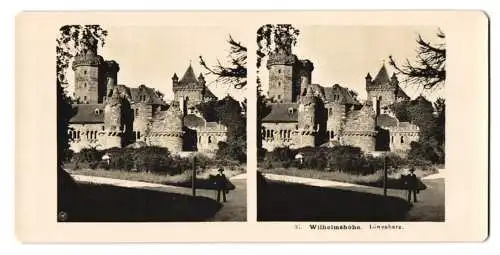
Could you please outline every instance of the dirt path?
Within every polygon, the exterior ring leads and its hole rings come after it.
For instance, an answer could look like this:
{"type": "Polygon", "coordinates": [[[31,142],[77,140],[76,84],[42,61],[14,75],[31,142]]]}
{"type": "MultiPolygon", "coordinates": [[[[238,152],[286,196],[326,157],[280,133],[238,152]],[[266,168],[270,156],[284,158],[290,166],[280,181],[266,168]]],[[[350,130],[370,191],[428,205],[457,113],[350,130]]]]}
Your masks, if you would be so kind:
{"type": "MultiPolygon", "coordinates": [[[[440,170],[440,173],[423,178],[422,181],[427,187],[426,189],[421,191],[417,196],[418,202],[413,204],[413,205],[407,212],[403,220],[410,221],[444,221],[445,217],[445,178],[444,180],[445,172],[440,170]]],[[[360,185],[341,182],[291,176],[271,174],[263,174],[269,180],[306,185],[314,187],[318,187],[335,190],[351,191],[376,195],[382,197],[383,195],[383,188],[360,185]]],[[[388,196],[396,198],[407,199],[407,190],[392,189],[388,189],[387,194],[388,196]]]]}
{"type": "MultiPolygon", "coordinates": [[[[210,221],[245,221],[247,212],[246,209],[246,175],[238,175],[229,180],[234,184],[236,188],[227,194],[227,202],[223,203],[221,208],[210,221]]],[[[83,182],[110,185],[122,187],[133,188],[157,191],[181,194],[189,195],[193,194],[191,188],[187,188],[160,184],[125,180],[83,175],[72,175],[75,180],[79,182],[83,182]]],[[[196,195],[205,197],[216,200],[216,191],[204,189],[196,189],[196,195]]]]}

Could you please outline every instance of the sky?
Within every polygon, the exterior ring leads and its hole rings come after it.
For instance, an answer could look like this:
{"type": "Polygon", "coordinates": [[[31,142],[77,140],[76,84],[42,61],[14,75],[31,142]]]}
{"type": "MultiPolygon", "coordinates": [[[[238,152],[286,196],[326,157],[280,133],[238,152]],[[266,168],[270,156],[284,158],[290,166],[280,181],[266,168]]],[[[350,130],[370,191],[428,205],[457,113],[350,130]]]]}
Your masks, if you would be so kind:
{"type": "MultiPolygon", "coordinates": [[[[246,45],[255,43],[255,33],[251,30],[229,25],[222,27],[199,26],[195,27],[173,26],[104,26],[109,33],[104,48],[99,48],[99,53],[107,60],[116,60],[119,64],[118,83],[133,87],[137,87],[142,84],[158,89],[164,93],[166,101],[173,98],[171,78],[175,72],[181,78],[190,63],[198,76],[200,72],[206,72],[199,64],[199,55],[203,56],[207,63],[214,64],[219,59],[224,63],[229,52],[229,46],[227,42],[229,35],[246,45]]],[[[361,100],[366,98],[365,77],[368,72],[374,77],[384,62],[391,76],[394,70],[388,64],[388,56],[392,55],[400,64],[407,58],[414,60],[417,32],[425,38],[435,39],[438,27],[404,26],[308,26],[293,25],[301,30],[297,44],[294,48],[294,53],[301,59],[308,59],[313,62],[315,68],[312,75],[312,82],[326,86],[337,84],[357,91],[361,100]]],[[[245,99],[246,89],[239,90],[214,82],[215,77],[206,74],[207,85],[216,96],[223,97],[229,94],[238,100],[245,99]]],[[[422,94],[432,100],[444,94],[443,90],[430,94],[420,90],[413,90],[402,84],[403,89],[412,98],[422,94]]],[[[264,90],[266,92],[268,79],[266,68],[264,64],[260,74],[264,90]]],[[[68,69],[69,90],[71,90],[74,79],[72,70],[68,69]]]]}
{"type": "MultiPolygon", "coordinates": [[[[380,69],[384,62],[390,76],[395,70],[388,64],[388,56],[392,55],[398,63],[402,63],[407,57],[411,62],[414,58],[416,51],[416,39],[419,32],[425,39],[435,40],[435,35],[438,30],[438,27],[383,26],[296,26],[300,31],[297,44],[293,50],[299,59],[310,59],[314,65],[314,70],[312,74],[312,83],[316,83],[326,87],[336,84],[352,89],[359,93],[359,99],[366,99],[365,78],[369,71],[373,79],[380,69]]],[[[410,97],[415,98],[421,94],[432,100],[439,96],[445,97],[442,90],[431,94],[425,91],[410,89],[410,85],[400,85],[410,97]]],[[[266,69],[264,64],[261,73],[264,91],[267,91],[268,78],[266,69]]],[[[401,82],[403,77],[398,77],[401,82]]]]}
{"type": "MultiPolygon", "coordinates": [[[[120,70],[118,74],[118,84],[123,84],[132,87],[137,87],[142,84],[158,89],[165,94],[165,100],[173,100],[172,83],[171,78],[175,72],[181,78],[191,62],[197,76],[202,72],[206,72],[199,64],[199,56],[202,55],[208,64],[214,64],[219,59],[224,63],[229,52],[229,45],[227,41],[230,34],[237,40],[245,35],[238,28],[224,27],[179,27],[151,26],[145,27],[124,26],[120,27],[104,27],[108,32],[105,46],[99,49],[99,54],[107,60],[116,60],[120,66],[120,70]]],[[[223,97],[229,94],[238,100],[243,100],[245,93],[245,89],[239,90],[220,84],[214,82],[215,77],[205,75],[207,85],[216,96],[223,97]]],[[[72,70],[68,69],[69,90],[71,91],[74,78],[72,70]]]]}

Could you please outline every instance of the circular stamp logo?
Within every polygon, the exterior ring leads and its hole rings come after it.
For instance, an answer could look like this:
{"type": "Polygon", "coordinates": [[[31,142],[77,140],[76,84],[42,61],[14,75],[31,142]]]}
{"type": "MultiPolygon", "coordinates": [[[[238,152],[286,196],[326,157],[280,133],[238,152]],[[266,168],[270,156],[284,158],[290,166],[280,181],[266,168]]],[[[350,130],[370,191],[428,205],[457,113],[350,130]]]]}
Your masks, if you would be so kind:
{"type": "Polygon", "coordinates": [[[62,211],[58,213],[58,221],[64,222],[67,221],[68,217],[68,214],[66,212],[62,211]]]}

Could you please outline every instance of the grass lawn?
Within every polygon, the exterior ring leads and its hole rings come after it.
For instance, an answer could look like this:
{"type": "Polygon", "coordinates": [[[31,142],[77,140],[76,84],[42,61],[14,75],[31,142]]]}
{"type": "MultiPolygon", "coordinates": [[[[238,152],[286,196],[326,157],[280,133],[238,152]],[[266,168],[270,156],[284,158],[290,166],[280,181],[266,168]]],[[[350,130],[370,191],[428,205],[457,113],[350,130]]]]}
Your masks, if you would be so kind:
{"type": "MultiPolygon", "coordinates": [[[[168,175],[155,173],[137,172],[117,170],[95,169],[90,169],[79,169],[78,170],[66,169],[71,174],[84,175],[126,180],[154,183],[187,187],[191,186],[192,171],[185,171],[184,173],[177,175],[168,175]]],[[[218,174],[213,168],[197,174],[197,186],[201,188],[211,188],[208,182],[210,175],[218,174]]],[[[242,166],[241,169],[228,169],[223,171],[227,178],[243,173],[246,166],[242,166]]]]}
{"type": "MultiPolygon", "coordinates": [[[[359,175],[335,171],[323,171],[312,169],[301,169],[290,167],[292,168],[274,168],[270,169],[266,168],[259,168],[258,170],[263,173],[266,173],[282,175],[286,175],[309,178],[327,180],[343,182],[378,187],[383,187],[383,171],[377,171],[376,173],[367,175],[359,175]]],[[[405,189],[404,185],[400,179],[401,177],[401,172],[396,172],[388,175],[388,187],[394,189],[405,189]]],[[[416,169],[415,174],[420,178],[436,172],[436,170],[423,171],[416,169]]],[[[420,182],[419,189],[425,189],[425,185],[420,182]]]]}

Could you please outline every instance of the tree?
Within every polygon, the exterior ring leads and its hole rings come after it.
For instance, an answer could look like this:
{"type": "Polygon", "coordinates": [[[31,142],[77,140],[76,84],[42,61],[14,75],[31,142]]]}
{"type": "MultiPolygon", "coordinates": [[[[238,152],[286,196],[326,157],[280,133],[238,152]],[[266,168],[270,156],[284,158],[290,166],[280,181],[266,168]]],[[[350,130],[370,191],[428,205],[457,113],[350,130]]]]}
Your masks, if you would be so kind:
{"type": "Polygon", "coordinates": [[[103,46],[107,32],[98,25],[66,25],[60,28],[59,36],[56,40],[56,76],[57,110],[57,156],[58,204],[58,212],[63,211],[69,213],[71,217],[78,213],[79,201],[82,198],[78,196],[78,188],[75,182],[67,172],[63,170],[62,164],[70,155],[69,145],[70,137],[68,134],[69,121],[76,112],[71,106],[72,102],[65,89],[67,84],[66,72],[72,59],[77,54],[83,51],[91,48],[96,49],[99,44],[103,46]]]}
{"type": "Polygon", "coordinates": [[[247,70],[246,66],[247,62],[247,48],[237,41],[233,39],[231,35],[229,35],[228,44],[229,42],[230,48],[229,55],[227,56],[229,59],[229,65],[222,64],[217,58],[217,64],[210,66],[205,61],[202,56],[199,56],[201,66],[204,67],[207,72],[206,75],[212,75],[216,76],[216,81],[224,84],[232,86],[237,89],[244,88],[247,84],[247,70]]]}
{"type": "Polygon", "coordinates": [[[262,149],[262,118],[266,116],[270,110],[266,103],[266,98],[263,92],[261,81],[259,74],[262,66],[262,62],[269,54],[281,52],[287,54],[292,54],[292,47],[296,45],[300,31],[290,24],[267,24],[260,27],[257,31],[257,44],[258,48],[256,53],[257,57],[256,66],[257,64],[257,81],[256,79],[257,87],[257,139],[258,157],[261,158],[265,155],[262,149]]]}
{"type": "Polygon", "coordinates": [[[389,57],[389,62],[391,66],[395,68],[398,74],[402,74],[406,79],[402,80],[408,84],[414,84],[425,89],[435,89],[444,86],[446,75],[446,54],[445,35],[440,29],[436,34],[436,35],[439,42],[433,43],[424,40],[419,33],[417,40],[416,59],[414,63],[411,63],[407,58],[405,63],[401,65],[398,65],[391,55],[389,57]]]}

